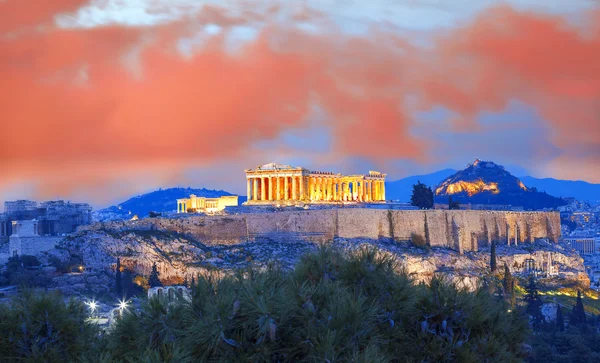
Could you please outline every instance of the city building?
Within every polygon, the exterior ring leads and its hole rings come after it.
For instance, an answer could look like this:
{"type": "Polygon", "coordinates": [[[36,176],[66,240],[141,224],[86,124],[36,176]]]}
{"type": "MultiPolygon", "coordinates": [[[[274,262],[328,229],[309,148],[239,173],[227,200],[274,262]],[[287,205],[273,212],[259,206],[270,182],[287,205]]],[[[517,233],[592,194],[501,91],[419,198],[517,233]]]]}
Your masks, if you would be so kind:
{"type": "Polygon", "coordinates": [[[38,205],[35,201],[20,200],[18,201],[9,201],[5,202],[5,212],[0,215],[0,238],[7,238],[12,235],[13,222],[17,221],[36,220],[36,228],[35,233],[38,235],[57,235],[71,233],[75,231],[78,226],[90,224],[92,220],[91,213],[92,209],[90,205],[86,203],[74,203],[66,202],[61,200],[44,202],[38,205]]]}
{"type": "Polygon", "coordinates": [[[597,253],[597,248],[600,243],[600,238],[590,237],[570,237],[563,239],[564,243],[569,246],[575,250],[581,255],[592,254],[597,253]]]}
{"type": "Polygon", "coordinates": [[[386,174],[372,171],[364,175],[345,175],[328,172],[313,171],[300,167],[293,167],[289,165],[272,163],[246,170],[248,205],[275,204],[292,204],[297,202],[310,203],[377,202],[385,202],[385,180],[386,174]]]}
{"type": "Polygon", "coordinates": [[[190,198],[180,199],[177,200],[177,213],[194,213],[203,212],[212,213],[224,210],[227,206],[238,206],[238,196],[224,196],[217,198],[212,198],[198,197],[195,195],[190,195],[190,198]]]}

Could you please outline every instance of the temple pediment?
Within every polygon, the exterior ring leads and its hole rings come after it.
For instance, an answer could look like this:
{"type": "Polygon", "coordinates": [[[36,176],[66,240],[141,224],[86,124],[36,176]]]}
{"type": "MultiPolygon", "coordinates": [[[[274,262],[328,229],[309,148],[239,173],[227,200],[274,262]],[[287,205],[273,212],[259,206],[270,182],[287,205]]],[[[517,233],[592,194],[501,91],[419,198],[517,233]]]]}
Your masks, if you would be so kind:
{"type": "Polygon", "coordinates": [[[279,170],[296,169],[290,165],[276,163],[272,161],[272,163],[265,164],[257,167],[256,170],[279,170]]]}

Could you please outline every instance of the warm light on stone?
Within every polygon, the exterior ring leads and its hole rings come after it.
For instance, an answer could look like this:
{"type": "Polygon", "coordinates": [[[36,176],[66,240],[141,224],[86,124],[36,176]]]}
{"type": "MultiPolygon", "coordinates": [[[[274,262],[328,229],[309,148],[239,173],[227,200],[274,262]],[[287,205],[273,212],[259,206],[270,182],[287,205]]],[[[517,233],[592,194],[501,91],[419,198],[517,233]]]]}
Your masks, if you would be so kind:
{"type": "Polygon", "coordinates": [[[190,198],[182,199],[177,199],[177,213],[187,213],[191,210],[194,212],[205,212],[212,213],[224,210],[228,206],[238,206],[238,196],[224,196],[217,198],[212,198],[198,197],[194,195],[190,195],[190,198]]]}
{"type": "Polygon", "coordinates": [[[500,191],[497,183],[492,182],[486,183],[480,179],[474,182],[468,182],[462,181],[439,187],[436,191],[436,194],[439,195],[444,192],[444,188],[446,188],[446,194],[452,195],[464,192],[468,192],[469,197],[482,192],[489,191],[497,195],[500,191]]]}
{"type": "Polygon", "coordinates": [[[272,163],[245,170],[246,174],[248,199],[247,204],[292,204],[297,202],[310,203],[372,202],[385,202],[385,174],[374,171],[364,175],[344,175],[325,172],[311,171],[301,167],[293,167],[289,165],[272,163]]]}

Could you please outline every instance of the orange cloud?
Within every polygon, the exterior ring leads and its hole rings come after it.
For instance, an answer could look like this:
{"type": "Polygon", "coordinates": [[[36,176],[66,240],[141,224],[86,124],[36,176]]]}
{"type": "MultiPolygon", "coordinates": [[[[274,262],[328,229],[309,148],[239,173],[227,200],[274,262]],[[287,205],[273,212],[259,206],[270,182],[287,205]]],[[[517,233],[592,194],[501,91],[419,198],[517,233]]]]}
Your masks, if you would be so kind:
{"type": "MultiPolygon", "coordinates": [[[[58,29],[50,24],[54,15],[77,8],[83,1],[52,1],[40,8],[22,5],[23,0],[0,2],[0,34],[14,34],[0,39],[0,105],[4,137],[0,147],[0,166],[5,173],[5,181],[40,179],[39,197],[52,196],[58,192],[67,194],[83,185],[110,193],[99,185],[110,185],[128,173],[155,169],[174,176],[187,167],[229,158],[240,158],[251,151],[254,142],[276,138],[284,129],[308,127],[311,102],[316,101],[327,114],[333,137],[332,148],[335,154],[386,160],[405,158],[427,162],[434,140],[418,140],[410,135],[413,108],[405,103],[407,97],[416,97],[420,110],[442,105],[460,114],[456,127],[468,129],[474,125],[471,121],[481,110],[500,110],[514,97],[537,107],[554,131],[556,145],[568,149],[578,142],[597,149],[600,142],[598,106],[600,98],[600,33],[595,30],[586,38],[556,18],[517,12],[508,8],[492,9],[467,26],[438,39],[433,49],[426,50],[411,45],[399,35],[374,29],[369,38],[354,38],[334,30],[327,34],[307,34],[282,26],[268,25],[255,40],[246,42],[238,52],[227,52],[225,34],[214,36],[186,58],[176,48],[178,39],[191,36],[199,24],[215,23],[225,27],[263,19],[267,16],[248,11],[236,18],[226,14],[216,7],[208,7],[195,19],[154,27],[106,27],[74,30],[58,29]],[[43,30],[17,32],[44,23],[43,30]],[[6,8],[19,15],[7,16],[6,8]]],[[[303,20],[322,15],[304,10],[297,16],[303,20]]]]}

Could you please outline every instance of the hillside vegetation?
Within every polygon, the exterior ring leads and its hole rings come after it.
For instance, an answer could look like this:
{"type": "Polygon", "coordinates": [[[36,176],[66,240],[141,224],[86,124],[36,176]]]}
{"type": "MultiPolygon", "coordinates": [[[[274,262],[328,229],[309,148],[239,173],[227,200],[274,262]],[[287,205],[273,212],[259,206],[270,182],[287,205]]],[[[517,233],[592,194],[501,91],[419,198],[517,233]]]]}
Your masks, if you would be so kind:
{"type": "Polygon", "coordinates": [[[170,304],[152,299],[140,311],[129,311],[103,336],[98,338],[83,319],[80,306],[72,303],[65,308],[63,303],[56,300],[41,301],[39,297],[26,297],[0,309],[3,332],[0,344],[5,360],[45,361],[70,360],[78,356],[82,361],[107,362],[117,361],[180,362],[204,361],[303,362],[392,362],[453,361],[469,362],[496,361],[510,362],[522,359],[523,343],[527,336],[526,320],[519,313],[509,312],[504,302],[495,298],[484,289],[471,293],[436,278],[428,285],[415,285],[405,273],[399,272],[393,260],[373,248],[347,254],[328,248],[304,256],[293,271],[284,272],[273,266],[260,271],[245,270],[228,277],[200,277],[195,280],[191,300],[170,304]],[[60,329],[65,320],[70,328],[53,335],[47,329],[60,329]],[[55,310],[60,312],[71,309],[73,314],[48,313],[55,310]],[[52,338],[54,349],[43,343],[52,338]],[[23,324],[33,327],[23,333],[23,324]],[[39,306],[28,311],[30,305],[39,306]]]}

